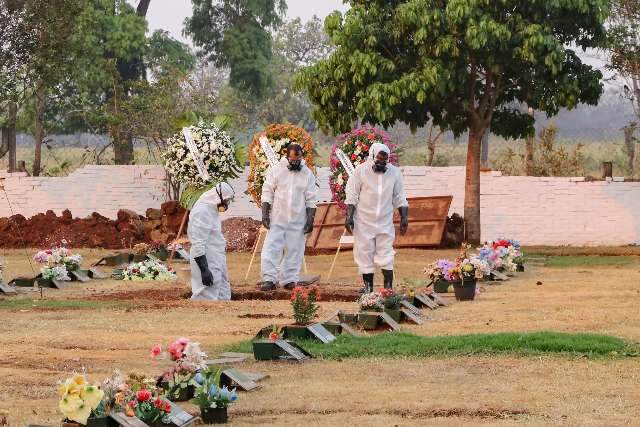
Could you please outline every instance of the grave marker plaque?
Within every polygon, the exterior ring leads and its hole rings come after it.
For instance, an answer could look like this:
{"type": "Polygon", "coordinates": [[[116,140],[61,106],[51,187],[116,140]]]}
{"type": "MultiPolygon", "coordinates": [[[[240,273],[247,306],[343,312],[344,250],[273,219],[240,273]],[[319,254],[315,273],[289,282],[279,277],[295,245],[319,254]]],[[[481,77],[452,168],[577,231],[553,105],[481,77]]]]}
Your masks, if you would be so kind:
{"type": "Polygon", "coordinates": [[[171,406],[171,411],[168,418],[171,423],[170,425],[177,427],[186,427],[195,423],[198,418],[190,414],[183,410],[180,406],[173,402],[162,397],[161,400],[170,404],[171,406]]]}
{"type": "Polygon", "coordinates": [[[403,307],[403,308],[400,309],[401,313],[403,313],[406,318],[412,321],[418,325],[422,325],[423,323],[422,319],[414,312],[409,309],[403,307]]]}
{"type": "Polygon", "coordinates": [[[429,308],[434,310],[438,308],[439,307],[437,303],[436,303],[430,298],[424,294],[415,294],[415,299],[421,303],[423,305],[429,308]]]}
{"type": "Polygon", "coordinates": [[[268,374],[254,373],[248,372],[244,372],[245,376],[251,380],[255,382],[257,382],[261,381],[270,377],[268,374]]]}
{"type": "Polygon", "coordinates": [[[253,356],[249,353],[227,352],[224,352],[219,355],[219,357],[224,358],[229,358],[238,359],[240,358],[247,359],[253,356]]]}
{"type": "Polygon", "coordinates": [[[336,340],[336,337],[330,332],[320,323],[316,323],[308,327],[308,331],[321,341],[326,344],[332,342],[336,340]]]}
{"type": "Polygon", "coordinates": [[[495,270],[491,270],[491,275],[492,275],[494,280],[502,281],[506,281],[510,278],[506,275],[495,270]]]}
{"type": "Polygon", "coordinates": [[[149,260],[154,261],[159,263],[162,261],[154,255],[149,253],[145,255],[149,260]]]}
{"type": "Polygon", "coordinates": [[[309,359],[308,353],[304,352],[298,347],[291,344],[286,341],[280,339],[274,342],[284,353],[284,355],[280,356],[280,359],[289,360],[303,361],[309,359]]]}
{"type": "Polygon", "coordinates": [[[89,282],[91,280],[87,273],[85,271],[81,270],[76,270],[71,272],[71,276],[77,280],[83,283],[89,282]]]}
{"type": "Polygon", "coordinates": [[[53,286],[52,287],[59,289],[64,289],[68,287],[68,281],[64,281],[53,279],[50,281],[53,286]]]}
{"type": "Polygon", "coordinates": [[[428,298],[429,297],[440,306],[447,306],[447,304],[445,300],[437,293],[435,292],[431,292],[433,293],[428,294],[428,298]]]}
{"type": "Polygon", "coordinates": [[[89,276],[93,279],[106,279],[108,276],[103,273],[96,268],[90,268],[88,271],[89,276]]]}
{"type": "Polygon", "coordinates": [[[245,391],[252,391],[262,387],[242,372],[234,368],[230,368],[223,371],[221,380],[223,384],[229,387],[234,386],[234,385],[245,391]]]}
{"type": "Polygon", "coordinates": [[[417,316],[421,316],[422,314],[419,308],[410,303],[410,302],[403,300],[401,303],[402,307],[410,311],[416,315],[417,316]]]}
{"type": "Polygon", "coordinates": [[[122,412],[112,412],[109,414],[109,418],[117,423],[118,426],[125,427],[148,427],[146,423],[145,423],[136,417],[129,417],[122,412]]]}
{"type": "Polygon", "coordinates": [[[8,295],[13,295],[17,294],[17,293],[16,289],[10,286],[5,284],[2,282],[0,282],[0,292],[1,292],[8,295]]]}
{"type": "Polygon", "coordinates": [[[400,331],[401,327],[394,319],[390,317],[388,313],[384,312],[380,312],[379,315],[383,322],[387,324],[393,331],[400,331]]]}

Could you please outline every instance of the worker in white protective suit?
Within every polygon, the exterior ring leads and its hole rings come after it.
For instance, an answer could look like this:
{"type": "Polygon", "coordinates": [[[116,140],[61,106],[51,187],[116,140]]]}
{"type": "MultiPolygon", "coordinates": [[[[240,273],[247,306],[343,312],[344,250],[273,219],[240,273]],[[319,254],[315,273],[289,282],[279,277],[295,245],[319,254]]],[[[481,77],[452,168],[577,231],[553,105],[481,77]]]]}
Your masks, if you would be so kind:
{"type": "Polygon", "coordinates": [[[219,213],[227,210],[234,197],[234,191],[228,183],[221,183],[201,195],[189,214],[188,235],[190,240],[192,300],[203,301],[231,300],[231,293],[226,260],[226,242],[222,232],[222,227],[219,213]]]}
{"type": "Polygon", "coordinates": [[[398,209],[400,216],[400,233],[404,236],[408,227],[408,204],[403,186],[403,179],[400,169],[388,163],[390,151],[386,144],[375,143],[370,146],[369,157],[365,162],[356,167],[354,174],[348,179],[346,191],[347,216],[345,226],[348,231],[354,234],[354,259],[363,278],[364,285],[363,292],[373,292],[375,267],[381,267],[384,279],[384,288],[391,289],[393,285],[393,270],[395,253],[393,246],[395,235],[393,220],[394,209],[398,209]]]}
{"type": "Polygon", "coordinates": [[[305,235],[312,231],[316,209],[317,199],[316,178],[312,171],[308,168],[303,159],[303,151],[300,145],[291,144],[288,149],[286,158],[282,158],[278,164],[268,169],[261,196],[262,206],[262,225],[269,230],[261,255],[261,271],[262,281],[259,288],[264,291],[273,291],[279,283],[286,289],[292,290],[298,282],[306,244],[305,235]]]}

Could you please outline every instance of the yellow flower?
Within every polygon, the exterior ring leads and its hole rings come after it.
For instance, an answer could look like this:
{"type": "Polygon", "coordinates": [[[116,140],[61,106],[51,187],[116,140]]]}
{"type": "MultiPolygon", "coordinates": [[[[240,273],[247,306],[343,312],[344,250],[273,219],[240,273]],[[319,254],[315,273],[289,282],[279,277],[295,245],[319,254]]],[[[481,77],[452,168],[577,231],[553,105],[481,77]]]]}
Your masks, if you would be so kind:
{"type": "Polygon", "coordinates": [[[83,405],[83,401],[79,396],[75,395],[67,395],[60,400],[59,405],[60,410],[67,418],[71,419],[71,416],[78,412],[83,405]]]}
{"type": "Polygon", "coordinates": [[[87,405],[83,403],[77,410],[66,415],[69,420],[78,422],[83,425],[85,425],[91,413],[92,409],[87,405]]]}
{"type": "Polygon", "coordinates": [[[86,380],[84,376],[80,374],[75,374],[73,377],[69,378],[64,382],[59,384],[58,390],[60,397],[65,397],[65,395],[79,395],[81,391],[84,387],[86,383],[86,380]]]}
{"type": "Polygon", "coordinates": [[[80,398],[84,401],[85,405],[91,409],[96,409],[102,400],[104,396],[104,391],[92,385],[86,385],[86,387],[82,390],[80,394],[80,398]]]}

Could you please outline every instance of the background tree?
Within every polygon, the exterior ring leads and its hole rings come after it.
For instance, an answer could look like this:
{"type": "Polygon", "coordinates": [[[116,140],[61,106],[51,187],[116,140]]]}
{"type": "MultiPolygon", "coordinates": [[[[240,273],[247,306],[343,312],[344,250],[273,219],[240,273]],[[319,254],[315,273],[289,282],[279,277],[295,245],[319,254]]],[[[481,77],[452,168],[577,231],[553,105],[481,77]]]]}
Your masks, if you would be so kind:
{"type": "Polygon", "coordinates": [[[627,157],[627,166],[629,174],[633,177],[635,172],[636,147],[637,139],[635,135],[638,127],[638,117],[640,117],[640,0],[611,0],[611,13],[609,22],[611,27],[609,32],[610,36],[609,57],[607,68],[615,73],[615,78],[622,87],[621,95],[629,101],[633,108],[636,118],[623,128],[624,136],[624,152],[627,157]]]}
{"type": "Polygon", "coordinates": [[[572,108],[582,102],[595,104],[602,92],[601,73],[582,62],[570,45],[583,49],[601,46],[604,39],[608,0],[569,0],[561,2],[533,2],[529,0],[480,1],[476,0],[412,0],[388,2],[369,0],[350,0],[350,10],[343,16],[337,12],[326,18],[325,27],[337,50],[329,57],[304,70],[299,77],[299,85],[305,89],[316,108],[314,116],[321,124],[338,132],[347,130],[358,120],[388,127],[401,120],[415,130],[432,120],[434,124],[457,135],[468,131],[464,211],[467,240],[471,243],[480,243],[480,139],[490,125],[492,133],[509,138],[524,137],[534,132],[533,118],[513,105],[524,104],[553,116],[563,107],[572,108]]]}
{"type": "Polygon", "coordinates": [[[192,0],[193,16],[185,20],[185,34],[191,36],[194,45],[200,49],[199,54],[220,68],[228,68],[231,87],[240,89],[259,99],[264,98],[273,85],[273,80],[268,68],[272,55],[272,44],[270,31],[278,27],[286,10],[286,2],[282,0],[192,0]]]}

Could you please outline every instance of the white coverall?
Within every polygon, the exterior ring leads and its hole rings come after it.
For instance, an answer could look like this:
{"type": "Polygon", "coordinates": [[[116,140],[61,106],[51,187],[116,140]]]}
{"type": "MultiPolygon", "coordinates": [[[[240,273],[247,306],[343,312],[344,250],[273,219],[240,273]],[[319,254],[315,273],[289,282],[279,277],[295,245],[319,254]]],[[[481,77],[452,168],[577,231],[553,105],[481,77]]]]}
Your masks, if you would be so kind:
{"type": "Polygon", "coordinates": [[[360,274],[367,274],[374,273],[377,266],[385,270],[393,270],[395,252],[393,246],[395,231],[393,220],[394,209],[408,205],[403,187],[403,179],[400,169],[388,163],[386,173],[377,173],[372,170],[375,157],[381,150],[389,154],[389,148],[385,145],[377,142],[371,146],[368,160],[356,167],[354,174],[348,180],[346,191],[346,205],[356,205],[353,234],[354,238],[354,259],[359,269],[360,274]]]}
{"type": "Polygon", "coordinates": [[[261,200],[271,204],[270,227],[261,255],[261,269],[262,281],[285,284],[298,282],[300,270],[304,255],[306,241],[303,230],[306,222],[306,208],[316,208],[317,200],[316,177],[303,160],[301,171],[289,171],[288,166],[288,159],[284,156],[275,167],[268,169],[262,191],[261,200]],[[285,259],[281,262],[283,255],[283,251],[286,251],[285,259]]]}
{"type": "Polygon", "coordinates": [[[221,222],[217,207],[221,202],[216,187],[221,191],[223,199],[228,200],[233,198],[234,193],[232,188],[226,183],[222,183],[200,196],[189,215],[188,234],[191,245],[190,254],[192,295],[191,300],[206,301],[231,300],[231,294],[226,261],[226,242],[222,232],[221,222]],[[200,269],[194,259],[206,254],[208,267],[213,276],[213,286],[209,287],[203,285],[200,269]]]}

